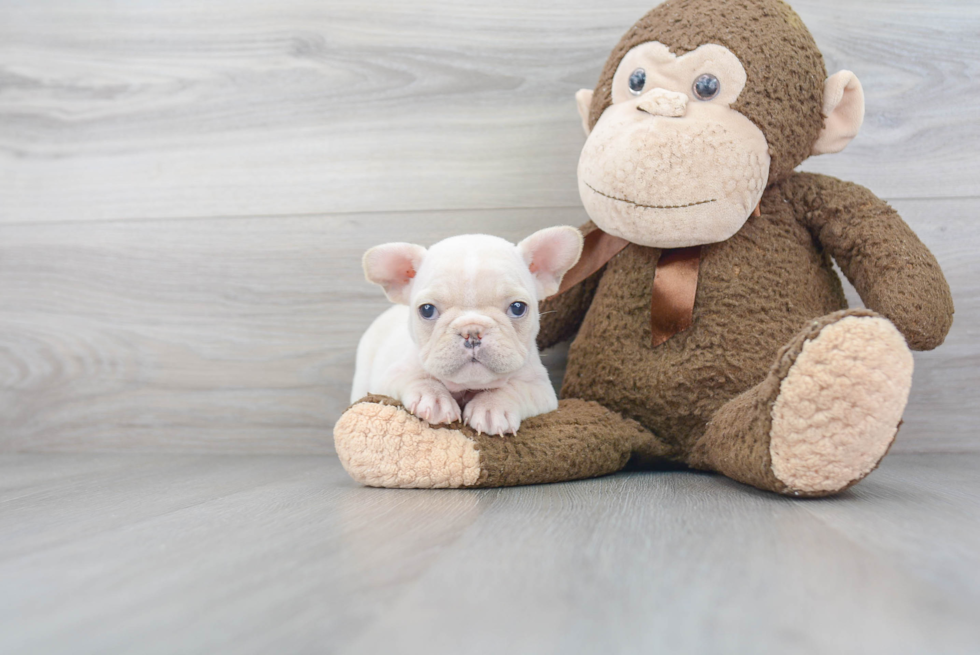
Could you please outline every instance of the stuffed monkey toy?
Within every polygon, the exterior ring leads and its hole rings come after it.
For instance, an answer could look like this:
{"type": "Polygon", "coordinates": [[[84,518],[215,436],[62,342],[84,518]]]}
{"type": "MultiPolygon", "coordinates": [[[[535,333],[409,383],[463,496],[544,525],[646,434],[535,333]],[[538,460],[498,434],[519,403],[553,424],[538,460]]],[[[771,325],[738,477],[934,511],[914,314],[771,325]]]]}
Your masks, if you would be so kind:
{"type": "Polygon", "coordinates": [[[863,187],[821,175],[793,172],[809,156],[841,151],[857,134],[865,114],[861,84],[848,70],[828,77],[819,50],[800,18],[781,0],[668,0],[640,19],[613,49],[594,91],[581,90],[576,97],[587,136],[578,167],[579,191],[591,221],[583,227],[586,249],[555,295],[543,302],[539,343],[542,348],[573,338],[558,411],[525,420],[515,436],[486,436],[458,424],[431,427],[388,398],[370,396],[348,408],[333,432],[338,455],[351,476],[363,484],[386,487],[485,487],[553,482],[603,475],[631,467],[686,467],[717,472],[760,489],[798,497],[834,494],[861,480],[880,463],[896,436],[911,386],[914,351],[940,346],[952,323],[953,301],[938,262],[894,210],[863,187]],[[868,309],[848,309],[832,258],[855,287],[868,309]]]}

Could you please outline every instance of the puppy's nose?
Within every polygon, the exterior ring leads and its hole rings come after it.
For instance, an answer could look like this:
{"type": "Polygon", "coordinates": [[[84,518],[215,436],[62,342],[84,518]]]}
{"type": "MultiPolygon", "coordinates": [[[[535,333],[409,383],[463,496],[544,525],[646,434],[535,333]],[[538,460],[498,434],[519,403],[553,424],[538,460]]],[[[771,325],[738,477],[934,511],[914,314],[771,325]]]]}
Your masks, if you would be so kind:
{"type": "Polygon", "coordinates": [[[482,340],[492,328],[492,323],[490,319],[480,314],[474,312],[470,312],[459,317],[451,324],[449,329],[457,334],[464,342],[466,348],[471,349],[481,345],[482,340]]]}

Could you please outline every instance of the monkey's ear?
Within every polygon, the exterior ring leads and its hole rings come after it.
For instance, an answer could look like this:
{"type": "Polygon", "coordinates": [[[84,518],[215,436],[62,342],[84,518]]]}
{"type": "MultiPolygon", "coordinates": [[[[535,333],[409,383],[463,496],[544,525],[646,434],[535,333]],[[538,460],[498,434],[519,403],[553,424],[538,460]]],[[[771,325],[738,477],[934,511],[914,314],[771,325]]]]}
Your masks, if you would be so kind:
{"type": "Polygon", "coordinates": [[[589,119],[593,95],[593,90],[587,89],[580,89],[575,96],[579,114],[581,118],[584,132],[587,137],[590,133],[589,124],[589,119]]]}
{"type": "Polygon", "coordinates": [[[539,301],[558,292],[563,275],[578,262],[582,252],[584,241],[581,230],[570,226],[559,226],[540,230],[527,237],[517,245],[518,250],[535,278],[539,301]]]}
{"type": "Polygon", "coordinates": [[[364,255],[362,263],[366,278],[369,282],[382,286],[386,295],[393,303],[408,304],[410,300],[410,286],[426,253],[426,249],[418,245],[406,243],[389,243],[369,249],[364,255]]]}
{"type": "Polygon", "coordinates": [[[824,126],[812,150],[813,155],[841,152],[858,133],[863,122],[865,109],[863,89],[859,80],[852,72],[844,70],[837,73],[828,78],[825,83],[822,112],[825,118],[824,126]]]}

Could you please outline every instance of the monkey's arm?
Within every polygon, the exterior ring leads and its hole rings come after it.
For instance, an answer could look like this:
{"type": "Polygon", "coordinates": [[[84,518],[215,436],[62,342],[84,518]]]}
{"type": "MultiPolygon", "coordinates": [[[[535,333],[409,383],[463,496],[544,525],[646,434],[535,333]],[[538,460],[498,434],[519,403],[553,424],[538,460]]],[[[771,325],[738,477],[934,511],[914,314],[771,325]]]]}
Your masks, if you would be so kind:
{"type": "Polygon", "coordinates": [[[936,259],[895,210],[864,187],[823,175],[798,173],[783,184],[783,197],[793,203],[796,214],[834,258],[868,308],[881,314],[893,322],[913,350],[931,350],[942,343],[952,324],[954,308],[948,284],[936,259]]]}
{"type": "MultiPolygon", "coordinates": [[[[540,304],[540,329],[537,339],[538,348],[545,349],[570,339],[575,336],[591,304],[605,269],[604,265],[581,282],[560,293],[543,300],[540,304]]],[[[585,237],[596,230],[596,226],[590,221],[579,228],[585,237]]],[[[575,275],[574,267],[565,277],[575,275]]],[[[583,260],[588,256],[583,252],[583,260]]]]}
{"type": "Polygon", "coordinates": [[[605,266],[584,281],[562,293],[550,297],[540,303],[540,322],[541,326],[537,339],[538,349],[545,349],[574,337],[582,323],[594,297],[605,266]]]}

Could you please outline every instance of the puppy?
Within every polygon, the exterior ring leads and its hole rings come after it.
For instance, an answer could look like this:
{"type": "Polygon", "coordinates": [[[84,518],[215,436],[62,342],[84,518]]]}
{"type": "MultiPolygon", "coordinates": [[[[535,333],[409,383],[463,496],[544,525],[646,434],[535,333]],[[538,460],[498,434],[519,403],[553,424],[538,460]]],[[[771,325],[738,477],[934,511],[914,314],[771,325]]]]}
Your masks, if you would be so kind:
{"type": "Polygon", "coordinates": [[[534,343],[539,329],[539,301],[557,292],[563,275],[579,260],[584,242],[579,229],[563,226],[540,230],[517,244],[489,235],[464,235],[446,239],[428,248],[406,243],[389,243],[368,250],[362,261],[367,280],[383,287],[388,298],[397,304],[375,320],[359,342],[351,403],[372,392],[399,399],[410,412],[434,425],[461,420],[482,434],[500,435],[516,433],[523,419],[557,409],[557,398],[534,343]]]}

